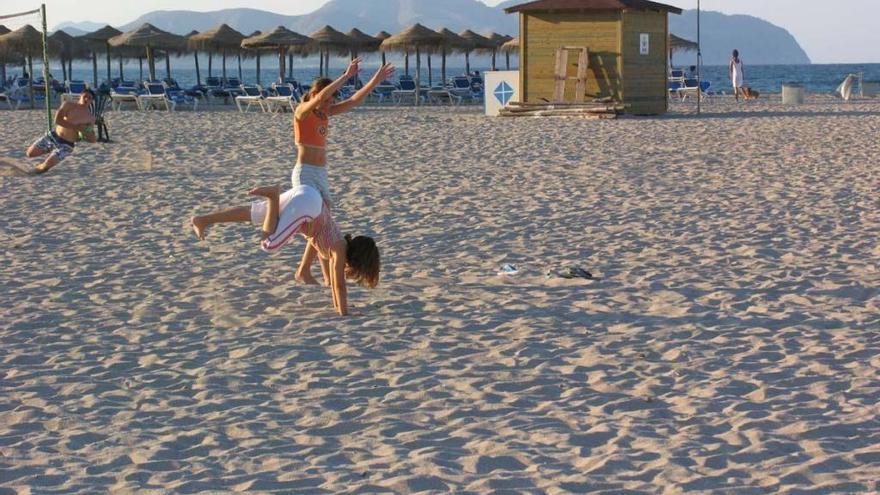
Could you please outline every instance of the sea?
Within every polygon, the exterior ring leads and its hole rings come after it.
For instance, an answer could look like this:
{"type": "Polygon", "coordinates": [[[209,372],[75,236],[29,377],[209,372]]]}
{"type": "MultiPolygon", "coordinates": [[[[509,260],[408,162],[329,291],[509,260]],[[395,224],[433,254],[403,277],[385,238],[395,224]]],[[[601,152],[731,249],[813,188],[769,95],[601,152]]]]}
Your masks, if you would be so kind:
{"type": "MultiPolygon", "coordinates": [[[[764,93],[780,93],[782,85],[788,83],[798,83],[804,86],[809,93],[832,93],[848,74],[861,74],[864,81],[880,81],[880,64],[814,64],[810,65],[752,65],[745,68],[745,84],[764,93]]],[[[172,76],[184,87],[195,86],[197,79],[192,58],[171,59],[172,76]]],[[[731,92],[727,66],[702,66],[702,79],[711,83],[710,90],[731,92]]],[[[278,78],[277,60],[267,56],[262,60],[260,80],[265,86],[278,78]]],[[[294,78],[303,82],[309,82],[317,76],[319,71],[318,66],[297,64],[302,60],[297,58],[294,62],[294,78]]],[[[73,65],[73,79],[92,81],[93,75],[92,64],[79,62],[73,65]]],[[[257,82],[255,60],[243,60],[241,75],[244,82],[253,83],[257,82]]],[[[140,79],[140,65],[134,60],[124,64],[123,72],[127,80],[140,79]]],[[[447,66],[447,78],[465,73],[465,67],[457,59],[447,66]]],[[[344,72],[346,61],[342,59],[332,59],[329,73],[338,75],[344,72]]],[[[366,79],[379,64],[379,60],[366,60],[362,79],[366,79]]],[[[238,61],[232,59],[227,61],[227,77],[238,77],[238,61]]],[[[430,79],[435,85],[440,79],[440,61],[435,59],[430,79]]],[[[99,58],[98,67],[99,80],[106,79],[106,60],[99,58]]],[[[157,77],[165,77],[165,62],[158,59],[156,63],[157,77]]],[[[490,70],[489,63],[479,63],[471,65],[471,71],[476,70],[482,72],[490,70]]],[[[429,79],[426,63],[422,60],[421,80],[425,85],[429,79]]],[[[111,68],[112,77],[119,77],[119,67],[117,59],[112,61],[111,68]]],[[[200,60],[202,82],[207,75],[207,59],[200,60]]],[[[215,58],[212,75],[221,76],[220,62],[215,58]]],[[[388,60],[397,65],[399,74],[404,72],[403,60],[388,60]]],[[[61,69],[57,65],[51,69],[54,77],[61,78],[61,69]]],[[[499,56],[498,70],[506,70],[505,58],[499,56]]],[[[7,66],[8,76],[20,73],[21,69],[7,66]]],[[[415,72],[413,61],[410,66],[410,75],[415,72]]],[[[40,68],[35,64],[34,70],[39,74],[40,68]]]]}

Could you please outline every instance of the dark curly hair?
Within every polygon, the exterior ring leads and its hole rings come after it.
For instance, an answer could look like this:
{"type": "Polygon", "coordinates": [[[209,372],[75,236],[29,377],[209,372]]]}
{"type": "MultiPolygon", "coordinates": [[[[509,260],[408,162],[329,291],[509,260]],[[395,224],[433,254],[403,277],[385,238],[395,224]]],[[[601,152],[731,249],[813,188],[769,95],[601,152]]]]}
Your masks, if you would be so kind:
{"type": "Polygon", "coordinates": [[[378,285],[380,268],[380,254],[375,242],[372,238],[365,236],[358,236],[353,238],[347,234],[345,238],[347,244],[346,257],[346,276],[362,286],[370,288],[374,288],[378,285]]]}

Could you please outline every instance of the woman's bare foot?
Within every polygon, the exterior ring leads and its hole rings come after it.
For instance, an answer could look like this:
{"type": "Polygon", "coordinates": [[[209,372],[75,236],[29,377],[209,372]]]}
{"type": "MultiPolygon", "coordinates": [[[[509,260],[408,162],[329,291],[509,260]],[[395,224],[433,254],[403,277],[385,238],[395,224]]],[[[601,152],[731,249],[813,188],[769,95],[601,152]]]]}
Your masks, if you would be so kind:
{"type": "Polygon", "coordinates": [[[205,240],[206,234],[206,230],[207,226],[201,217],[197,216],[193,216],[191,219],[191,223],[193,230],[200,241],[205,240]]]}
{"type": "Polygon", "coordinates": [[[298,271],[295,275],[295,280],[300,283],[306,285],[319,285],[318,281],[314,278],[310,271],[298,271]]]}
{"type": "Polygon", "coordinates": [[[258,196],[269,198],[278,197],[280,194],[280,188],[277,186],[267,186],[265,187],[260,187],[252,189],[248,193],[249,195],[258,196]]]}

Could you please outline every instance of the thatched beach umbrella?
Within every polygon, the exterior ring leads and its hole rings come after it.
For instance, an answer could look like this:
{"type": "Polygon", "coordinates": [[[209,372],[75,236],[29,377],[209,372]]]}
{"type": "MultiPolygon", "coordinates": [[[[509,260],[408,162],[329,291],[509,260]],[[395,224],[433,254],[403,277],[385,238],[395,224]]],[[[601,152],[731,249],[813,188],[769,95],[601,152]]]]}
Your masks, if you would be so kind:
{"type": "MultiPolygon", "coordinates": [[[[33,56],[42,57],[43,43],[42,34],[30,25],[26,25],[16,30],[0,36],[0,51],[19,55],[27,61],[28,71],[30,75],[29,95],[31,102],[31,108],[34,108],[33,89],[33,56]]],[[[49,72],[47,67],[44,72],[49,72]]],[[[48,88],[48,81],[46,81],[47,86],[48,88]]]]}
{"type": "Polygon", "coordinates": [[[496,56],[497,52],[501,47],[505,43],[513,39],[513,37],[507,35],[503,35],[493,32],[488,38],[490,42],[494,45],[492,49],[492,69],[493,71],[497,70],[496,63],[496,56]]]}
{"type": "Polygon", "coordinates": [[[72,60],[76,58],[83,58],[88,56],[88,49],[82,41],[74,37],[63,31],[58,30],[47,38],[48,45],[47,47],[49,54],[58,57],[61,63],[63,78],[64,82],[72,79],[72,60]]]}
{"type": "Polygon", "coordinates": [[[699,45],[695,42],[682,38],[670,33],[669,36],[669,65],[672,66],[673,52],[689,51],[698,50],[699,45]]]}
{"type": "Polygon", "coordinates": [[[351,40],[350,51],[350,55],[352,60],[356,58],[361,53],[377,52],[383,40],[374,37],[364,33],[355,27],[345,35],[351,40]]]}
{"type": "Polygon", "coordinates": [[[108,25],[96,31],[78,37],[84,41],[92,53],[93,77],[93,86],[97,87],[98,83],[97,70],[97,52],[100,50],[106,50],[107,66],[107,76],[108,82],[111,78],[110,59],[110,50],[109,39],[122,34],[120,31],[108,25]]]}
{"type": "Polygon", "coordinates": [[[507,70],[510,70],[510,53],[519,53],[519,37],[510,40],[506,42],[500,47],[500,51],[506,55],[506,66],[507,70]]]}
{"type": "Polygon", "coordinates": [[[438,33],[419,24],[416,24],[403,31],[383,41],[381,46],[385,49],[408,51],[414,48],[416,55],[416,71],[415,78],[416,92],[415,104],[419,106],[420,76],[420,54],[421,50],[433,50],[441,47],[444,40],[443,36],[438,33]]]}
{"type": "MultiPolygon", "coordinates": [[[[192,50],[204,50],[210,53],[216,52],[222,54],[222,76],[225,80],[227,76],[226,65],[227,53],[230,51],[237,51],[240,55],[242,41],[246,38],[243,34],[233,29],[226,24],[221,24],[213,29],[203,32],[192,37],[187,40],[188,47],[192,50]]],[[[209,76],[211,71],[209,61],[209,76]]],[[[240,72],[240,57],[239,59],[239,73],[240,72]]]]}
{"type": "Polygon", "coordinates": [[[155,80],[155,66],[153,52],[154,49],[160,49],[165,51],[167,75],[171,78],[170,69],[170,63],[168,59],[171,51],[181,51],[185,49],[186,41],[184,37],[167,32],[157,28],[149,23],[146,23],[136,29],[112,38],[108,42],[110,46],[117,47],[125,46],[132,47],[137,47],[145,49],[151,80],[155,80]]]}
{"type": "Polygon", "coordinates": [[[310,38],[294,32],[286,28],[280,26],[270,32],[246,38],[242,41],[241,46],[246,49],[274,49],[278,51],[279,55],[279,82],[283,83],[285,71],[285,53],[292,47],[301,47],[310,43],[310,38]]]}
{"type": "Polygon", "coordinates": [[[466,60],[466,72],[470,75],[470,66],[469,55],[472,50],[492,50],[495,45],[488,39],[470,30],[467,30],[459,34],[461,37],[471,42],[473,47],[465,52],[466,60]]]}
{"type": "Polygon", "coordinates": [[[465,52],[473,48],[473,43],[467,39],[463,38],[456,33],[446,28],[443,28],[437,31],[444,39],[441,49],[442,57],[442,64],[441,73],[443,84],[446,82],[446,59],[447,55],[457,52],[465,52]]]}
{"type": "Polygon", "coordinates": [[[321,58],[321,76],[324,77],[329,74],[329,64],[331,52],[336,53],[347,53],[350,49],[352,45],[352,39],[328,25],[308,35],[313,41],[308,45],[307,50],[318,53],[321,58]]]}
{"type": "Polygon", "coordinates": [[[381,43],[392,36],[391,34],[385,31],[381,31],[374,36],[374,37],[379,40],[380,44],[379,49],[381,51],[382,63],[383,66],[387,64],[385,51],[381,47],[381,43]]]}
{"type": "MultiPolygon", "coordinates": [[[[261,70],[261,57],[262,53],[259,49],[255,49],[250,51],[252,51],[256,59],[256,84],[260,85],[261,81],[261,76],[260,74],[261,70]]],[[[263,33],[257,30],[252,33],[245,38],[249,38],[257,36],[263,33]]]]}

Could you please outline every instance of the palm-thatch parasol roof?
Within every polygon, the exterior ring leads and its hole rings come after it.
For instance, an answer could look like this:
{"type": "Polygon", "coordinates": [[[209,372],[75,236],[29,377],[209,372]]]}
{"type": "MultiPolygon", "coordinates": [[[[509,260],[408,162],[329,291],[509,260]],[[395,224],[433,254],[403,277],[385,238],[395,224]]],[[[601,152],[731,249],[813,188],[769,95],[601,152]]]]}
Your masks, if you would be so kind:
{"type": "Polygon", "coordinates": [[[670,33],[669,36],[669,49],[672,51],[683,51],[696,50],[699,45],[695,42],[685,39],[670,33]]]}
{"type": "Polygon", "coordinates": [[[474,50],[492,50],[496,45],[489,39],[470,30],[466,30],[459,34],[462,38],[466,39],[472,43],[474,50]]]}
{"type": "Polygon", "coordinates": [[[47,37],[48,44],[47,48],[50,54],[68,60],[74,58],[81,58],[87,56],[89,52],[88,48],[83,40],[72,36],[64,31],[60,30],[47,37]]]}
{"type": "Polygon", "coordinates": [[[443,38],[442,46],[449,52],[456,51],[463,51],[474,48],[473,42],[462,37],[453,31],[447,28],[443,28],[437,31],[443,38]]]}
{"type": "Polygon", "coordinates": [[[312,39],[307,37],[280,26],[269,32],[246,38],[242,41],[241,46],[246,49],[274,49],[278,50],[279,56],[279,80],[283,83],[285,70],[285,53],[289,48],[308,45],[312,39]]]}
{"type": "Polygon", "coordinates": [[[148,23],[146,23],[136,29],[111,38],[108,41],[111,46],[115,47],[126,46],[146,48],[155,48],[172,51],[179,51],[184,49],[186,45],[186,39],[182,36],[176,35],[160,29],[148,23]]]}
{"type": "MultiPolygon", "coordinates": [[[[4,64],[3,69],[4,72],[3,77],[5,80],[5,63],[18,63],[22,62],[14,54],[7,50],[0,48],[0,64],[4,64]]],[[[11,30],[0,24],[0,36],[4,35],[11,32],[11,30]]]]}
{"type": "Polygon", "coordinates": [[[494,43],[497,48],[499,48],[505,43],[512,40],[514,38],[508,35],[503,35],[498,33],[492,32],[487,38],[493,43],[494,43]]]}
{"type": "Polygon", "coordinates": [[[420,48],[427,48],[429,49],[441,47],[444,41],[443,36],[439,33],[423,26],[420,24],[415,24],[401,32],[390,37],[382,41],[381,48],[384,50],[389,50],[406,51],[410,49],[420,48]]]}
{"type": "Polygon", "coordinates": [[[107,25],[102,28],[93,32],[79,36],[80,39],[94,45],[98,48],[104,48],[104,44],[110,39],[114,37],[122,34],[122,32],[108,25],[107,25]]]}
{"type": "Polygon", "coordinates": [[[290,30],[280,25],[272,31],[254,36],[246,38],[242,41],[241,46],[247,49],[277,49],[281,47],[301,46],[310,43],[310,38],[290,30]]]}
{"type": "Polygon", "coordinates": [[[328,25],[325,26],[309,35],[312,40],[308,48],[313,51],[326,51],[347,52],[352,45],[352,39],[328,25]]]}
{"type": "Polygon", "coordinates": [[[33,57],[42,55],[42,34],[33,27],[28,24],[20,28],[2,35],[0,35],[0,49],[10,53],[33,57]]]}
{"type": "Polygon", "coordinates": [[[213,29],[187,37],[187,46],[192,50],[219,51],[240,49],[242,42],[245,38],[243,34],[237,31],[226,24],[221,24],[213,29]]]}
{"type": "MultiPolygon", "coordinates": [[[[160,29],[148,23],[146,23],[136,29],[108,39],[108,45],[115,47],[120,47],[124,46],[145,48],[149,66],[151,79],[155,81],[155,69],[152,50],[158,48],[167,52],[174,51],[179,52],[185,50],[186,44],[186,39],[182,36],[170,33],[160,29]]],[[[166,66],[170,75],[170,69],[167,54],[166,57],[166,66]]]]}
{"type": "Polygon", "coordinates": [[[356,52],[361,51],[369,52],[372,51],[377,51],[383,40],[377,38],[364,33],[356,28],[354,28],[345,34],[351,41],[351,49],[356,52]]]}
{"type": "Polygon", "coordinates": [[[506,53],[518,53],[520,44],[518,36],[506,42],[499,47],[500,51],[506,53]]]}

